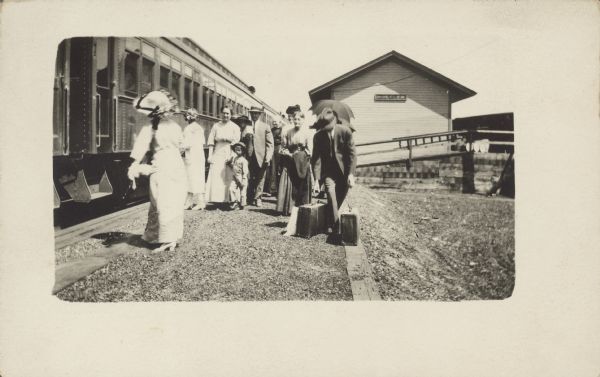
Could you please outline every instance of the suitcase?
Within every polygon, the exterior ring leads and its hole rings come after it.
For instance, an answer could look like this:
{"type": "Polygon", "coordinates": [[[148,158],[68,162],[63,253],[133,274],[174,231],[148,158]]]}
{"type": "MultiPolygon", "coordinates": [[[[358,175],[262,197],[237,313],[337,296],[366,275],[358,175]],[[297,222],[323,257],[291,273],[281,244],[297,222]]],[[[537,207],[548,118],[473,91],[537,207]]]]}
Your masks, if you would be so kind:
{"type": "Polygon", "coordinates": [[[360,218],[358,210],[359,209],[353,208],[348,211],[340,213],[340,217],[341,237],[344,244],[356,246],[358,244],[360,231],[359,230],[360,218]]]}
{"type": "Polygon", "coordinates": [[[307,238],[310,238],[315,235],[326,232],[326,203],[316,203],[314,204],[309,204],[303,205],[298,208],[298,214],[296,231],[296,235],[307,238]]]}

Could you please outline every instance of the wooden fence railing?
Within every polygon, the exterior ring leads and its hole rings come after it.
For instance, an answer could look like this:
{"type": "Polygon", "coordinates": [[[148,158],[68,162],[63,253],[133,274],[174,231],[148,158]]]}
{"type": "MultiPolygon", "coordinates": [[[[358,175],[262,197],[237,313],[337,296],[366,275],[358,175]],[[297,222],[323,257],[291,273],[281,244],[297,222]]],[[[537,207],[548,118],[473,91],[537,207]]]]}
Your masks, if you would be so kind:
{"type": "MultiPolygon", "coordinates": [[[[413,148],[421,146],[439,143],[443,143],[454,142],[460,139],[464,141],[468,146],[467,150],[472,151],[474,142],[483,139],[480,135],[514,135],[514,131],[478,130],[459,130],[445,132],[424,134],[394,138],[386,140],[362,143],[357,143],[356,147],[384,144],[397,143],[399,149],[407,149],[409,154],[407,159],[390,161],[387,163],[406,161],[409,167],[412,166],[413,156],[413,148]]],[[[509,145],[514,146],[514,141],[489,141],[489,145],[509,145]]],[[[445,153],[441,154],[434,154],[427,156],[420,156],[419,159],[426,158],[442,157],[450,155],[455,155],[458,153],[445,153]]],[[[375,154],[389,152],[388,150],[361,153],[357,155],[375,154]]],[[[382,163],[371,163],[363,165],[358,166],[369,166],[382,163]]]]}

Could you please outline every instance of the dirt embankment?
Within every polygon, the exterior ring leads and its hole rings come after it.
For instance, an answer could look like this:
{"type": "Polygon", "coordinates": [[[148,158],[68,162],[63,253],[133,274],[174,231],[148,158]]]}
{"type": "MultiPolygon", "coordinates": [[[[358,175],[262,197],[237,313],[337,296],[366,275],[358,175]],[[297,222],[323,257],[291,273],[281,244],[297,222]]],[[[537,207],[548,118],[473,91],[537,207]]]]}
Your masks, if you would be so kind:
{"type": "Polygon", "coordinates": [[[358,186],[351,195],[361,214],[361,234],[382,298],[389,300],[453,300],[476,299],[501,299],[512,295],[515,280],[514,249],[514,201],[501,198],[487,198],[471,195],[399,192],[391,190],[374,190],[358,186]]]}

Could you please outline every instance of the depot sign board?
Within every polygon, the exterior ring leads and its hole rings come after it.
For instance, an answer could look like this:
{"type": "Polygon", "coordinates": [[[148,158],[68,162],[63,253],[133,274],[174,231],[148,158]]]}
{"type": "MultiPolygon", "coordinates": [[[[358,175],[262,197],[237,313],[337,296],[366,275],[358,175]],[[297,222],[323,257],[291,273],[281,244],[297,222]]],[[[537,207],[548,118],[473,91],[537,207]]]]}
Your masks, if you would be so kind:
{"type": "Polygon", "coordinates": [[[374,101],[377,102],[406,102],[407,95],[403,94],[375,94],[374,97],[374,101]]]}

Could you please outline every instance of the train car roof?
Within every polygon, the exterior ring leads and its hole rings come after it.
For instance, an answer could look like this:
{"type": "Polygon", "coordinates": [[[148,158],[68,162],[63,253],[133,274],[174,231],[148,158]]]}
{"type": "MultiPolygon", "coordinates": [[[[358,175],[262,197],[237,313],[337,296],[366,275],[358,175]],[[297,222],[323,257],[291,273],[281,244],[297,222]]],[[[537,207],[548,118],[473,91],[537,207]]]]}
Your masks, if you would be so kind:
{"type": "Polygon", "coordinates": [[[243,91],[247,95],[263,105],[267,109],[276,114],[280,113],[254,94],[250,92],[249,85],[247,84],[230,70],[226,67],[192,39],[184,37],[177,37],[173,38],[169,37],[161,37],[163,38],[181,49],[185,52],[196,57],[201,63],[207,66],[223,78],[243,91]]]}

